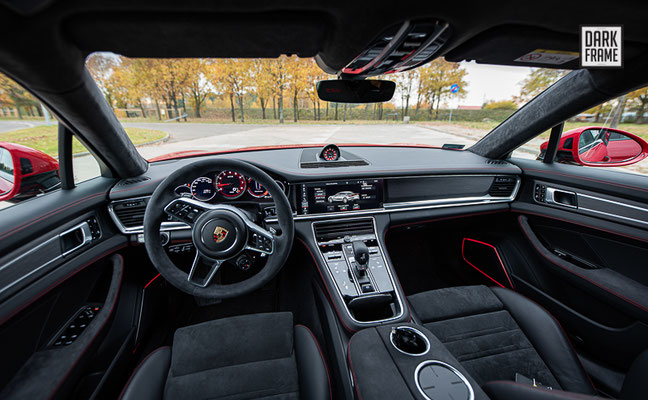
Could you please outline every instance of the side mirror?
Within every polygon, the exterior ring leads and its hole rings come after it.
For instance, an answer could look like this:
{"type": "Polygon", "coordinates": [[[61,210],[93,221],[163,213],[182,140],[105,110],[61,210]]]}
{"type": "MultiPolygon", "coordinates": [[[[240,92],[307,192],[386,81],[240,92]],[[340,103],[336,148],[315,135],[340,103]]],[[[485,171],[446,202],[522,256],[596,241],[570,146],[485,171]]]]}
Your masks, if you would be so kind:
{"type": "Polygon", "coordinates": [[[59,173],[59,165],[56,159],[40,151],[24,146],[12,143],[0,142],[0,201],[18,202],[37,195],[59,188],[61,183],[59,173]]]}
{"type": "Polygon", "coordinates": [[[648,142],[633,134],[615,129],[604,128],[600,127],[589,127],[591,128],[582,129],[575,140],[571,150],[575,162],[581,165],[599,167],[608,167],[623,166],[633,164],[645,159],[648,155],[648,142]]]}
{"type": "MultiPolygon", "coordinates": [[[[636,135],[621,130],[602,127],[593,126],[574,129],[563,133],[560,140],[556,157],[557,162],[577,164],[585,166],[602,167],[609,167],[624,166],[636,163],[648,157],[648,142],[636,135]]],[[[548,140],[540,145],[541,154],[539,158],[543,157],[548,145],[548,140]]]]}
{"type": "Polygon", "coordinates": [[[385,102],[390,100],[393,96],[396,86],[395,82],[379,80],[347,80],[341,79],[339,80],[333,80],[319,81],[316,87],[319,98],[325,101],[341,103],[364,103],[385,102]]]}

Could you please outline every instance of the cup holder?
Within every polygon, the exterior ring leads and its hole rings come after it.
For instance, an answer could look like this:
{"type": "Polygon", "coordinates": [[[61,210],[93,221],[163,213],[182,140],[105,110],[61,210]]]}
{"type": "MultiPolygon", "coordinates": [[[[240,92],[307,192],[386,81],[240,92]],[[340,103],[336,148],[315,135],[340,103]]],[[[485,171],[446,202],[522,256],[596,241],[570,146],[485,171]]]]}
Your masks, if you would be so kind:
{"type": "Polygon", "coordinates": [[[430,348],[430,343],[426,336],[419,330],[409,326],[401,326],[397,327],[393,327],[390,334],[390,340],[393,346],[400,352],[412,356],[420,356],[426,354],[430,348]]]}

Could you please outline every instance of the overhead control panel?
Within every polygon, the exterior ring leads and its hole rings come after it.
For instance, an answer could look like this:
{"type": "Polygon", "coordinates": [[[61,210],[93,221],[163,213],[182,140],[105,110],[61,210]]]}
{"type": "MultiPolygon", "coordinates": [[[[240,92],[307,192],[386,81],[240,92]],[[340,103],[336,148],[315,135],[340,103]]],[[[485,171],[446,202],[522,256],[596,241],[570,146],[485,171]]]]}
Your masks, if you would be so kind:
{"type": "Polygon", "coordinates": [[[341,71],[341,78],[361,78],[404,71],[415,68],[432,60],[450,37],[450,29],[448,23],[437,21],[406,21],[399,25],[393,26],[385,31],[377,38],[359,55],[341,71]]]}

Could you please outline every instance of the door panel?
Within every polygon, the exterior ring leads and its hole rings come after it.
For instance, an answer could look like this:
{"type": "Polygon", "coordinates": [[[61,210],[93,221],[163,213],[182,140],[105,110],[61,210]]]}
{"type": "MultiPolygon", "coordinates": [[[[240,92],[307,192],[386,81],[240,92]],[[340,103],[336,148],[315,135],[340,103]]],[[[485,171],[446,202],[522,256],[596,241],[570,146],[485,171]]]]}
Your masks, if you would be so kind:
{"type": "Polygon", "coordinates": [[[123,273],[123,258],[118,255],[113,255],[94,262],[56,286],[4,322],[0,328],[0,345],[3,356],[0,373],[0,398],[66,398],[72,389],[85,363],[92,357],[93,349],[99,345],[106,326],[111,320],[120,289],[123,273]]]}
{"type": "MultiPolygon", "coordinates": [[[[620,172],[560,164],[546,164],[536,161],[514,159],[514,163],[522,168],[524,175],[523,184],[518,197],[511,206],[519,226],[519,248],[527,248],[528,256],[524,263],[514,266],[513,278],[517,290],[540,303],[559,319],[580,353],[593,362],[595,366],[624,373],[638,354],[648,347],[648,238],[648,177],[620,172]],[[547,188],[555,188],[563,192],[556,202],[547,201],[547,188]]],[[[618,388],[610,380],[599,384],[614,395],[618,388]]],[[[605,374],[598,374],[599,379],[606,380],[605,374]]]]}
{"type": "MultiPolygon", "coordinates": [[[[124,343],[129,354],[134,343],[123,338],[132,330],[133,313],[139,310],[139,295],[129,296],[125,302],[122,295],[128,287],[128,293],[139,293],[139,289],[122,284],[124,272],[123,259],[117,252],[128,245],[128,238],[120,234],[110,219],[106,206],[107,191],[114,183],[113,179],[97,178],[80,184],[72,190],[60,190],[31,199],[0,211],[0,343],[0,350],[3,360],[0,364],[0,398],[84,398],[73,394],[78,390],[80,378],[87,376],[87,369],[96,364],[97,358],[107,355],[97,352],[105,336],[112,331],[111,342],[124,343]],[[118,309],[127,314],[127,323],[115,330],[115,315],[118,309]]],[[[99,382],[93,381],[85,393],[91,393],[99,382]]],[[[116,357],[114,352],[108,355],[108,363],[116,357]]]]}

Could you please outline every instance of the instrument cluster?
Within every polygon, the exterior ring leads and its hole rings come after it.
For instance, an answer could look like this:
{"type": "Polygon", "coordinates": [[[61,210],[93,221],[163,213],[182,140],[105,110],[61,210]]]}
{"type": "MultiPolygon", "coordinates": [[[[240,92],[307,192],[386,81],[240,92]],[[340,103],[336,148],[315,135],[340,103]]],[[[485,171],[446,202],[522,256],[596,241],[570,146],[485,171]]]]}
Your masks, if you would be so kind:
{"type": "MultiPolygon", "coordinates": [[[[174,189],[175,193],[180,196],[190,196],[195,199],[201,201],[208,202],[213,200],[217,201],[228,200],[246,200],[251,201],[268,200],[273,199],[266,188],[251,177],[247,177],[236,171],[225,170],[211,173],[195,178],[192,182],[181,185],[174,189]]],[[[275,180],[282,190],[286,193],[286,186],[281,180],[275,180]]]]}

